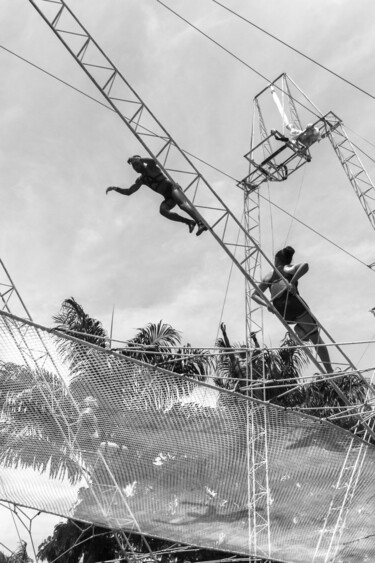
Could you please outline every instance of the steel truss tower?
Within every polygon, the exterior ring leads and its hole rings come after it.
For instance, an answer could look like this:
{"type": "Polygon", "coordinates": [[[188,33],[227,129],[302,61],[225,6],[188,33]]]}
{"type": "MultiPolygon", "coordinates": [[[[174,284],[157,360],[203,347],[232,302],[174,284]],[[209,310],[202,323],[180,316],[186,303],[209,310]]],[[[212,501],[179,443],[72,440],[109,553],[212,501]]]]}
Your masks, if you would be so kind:
{"type": "MultiPolygon", "coordinates": [[[[146,151],[158,164],[168,178],[179,183],[212,235],[243,275],[248,285],[247,292],[249,297],[251,289],[257,291],[254,265],[262,261],[272,267],[272,263],[262,250],[255,230],[241,223],[166,130],[76,17],[63,0],[28,0],[49,26],[104,97],[109,105],[134,135],[146,151]],[[235,256],[233,249],[243,245],[246,254],[242,262],[235,256]],[[245,242],[240,246],[236,239],[239,228],[245,242]]],[[[309,153],[302,144],[286,142],[277,155],[271,154],[263,159],[260,165],[248,155],[253,170],[242,183],[245,193],[245,205],[251,210],[252,192],[264,181],[281,181],[285,179],[285,169],[281,168],[280,161],[287,153],[289,173],[295,171],[308,161],[309,153]],[[257,175],[255,179],[251,176],[254,170],[257,175]]],[[[262,481],[263,491],[258,488],[257,472],[258,460],[264,475],[264,463],[258,459],[258,454],[266,461],[266,422],[264,415],[259,428],[260,440],[251,442],[257,457],[252,456],[251,466],[253,485],[250,502],[253,508],[253,527],[250,531],[254,544],[259,548],[258,530],[269,529],[269,522],[260,523],[256,511],[257,495],[268,500],[269,492],[266,484],[262,481]]],[[[335,363],[344,374],[353,373],[367,384],[366,380],[323,327],[318,323],[322,333],[335,348],[337,357],[335,363]]],[[[375,432],[364,417],[362,411],[357,408],[354,413],[362,431],[375,438],[375,432]]],[[[324,116],[319,118],[316,124],[325,136],[338,125],[324,116]]],[[[297,343],[304,345],[288,324],[277,314],[279,320],[297,343]]],[[[348,399],[335,382],[329,381],[344,403],[352,407],[348,399]]],[[[307,346],[306,352],[319,371],[324,374],[324,369],[307,346]]],[[[246,220],[250,222],[250,214],[246,220]]],[[[271,143],[270,135],[267,140],[271,143]]]]}
{"type": "MultiPolygon", "coordinates": [[[[271,552],[270,507],[269,471],[268,458],[268,414],[267,407],[263,405],[249,404],[247,412],[248,480],[249,530],[249,551],[257,552],[259,548],[259,540],[262,536],[267,537],[265,555],[269,556],[271,552]]],[[[260,213],[260,203],[259,190],[249,190],[244,188],[244,223],[246,232],[251,233],[252,238],[256,241],[257,245],[247,245],[245,249],[246,263],[246,270],[249,278],[256,280],[261,278],[261,255],[259,251],[261,244],[260,213]]],[[[253,287],[245,277],[246,336],[247,347],[251,349],[252,343],[251,334],[259,332],[263,343],[263,308],[251,298],[253,287]]],[[[267,134],[259,106],[256,102],[254,106],[251,136],[250,152],[253,148],[255,122],[258,121],[261,137],[266,140],[267,134]]],[[[256,378],[253,372],[253,366],[251,361],[247,361],[248,368],[247,379],[249,396],[253,396],[254,389],[253,382],[256,378]]],[[[268,157],[272,152],[270,143],[266,141],[263,146],[264,158],[268,157]]],[[[252,163],[249,162],[249,176],[252,172],[252,163]]],[[[262,399],[266,400],[264,390],[262,399]]],[[[266,368],[263,364],[263,376],[266,368]]]]}
{"type": "MultiPolygon", "coordinates": [[[[375,186],[361,161],[340,120],[338,127],[328,132],[328,137],[344,170],[344,171],[354,190],[373,228],[375,229],[375,186]]],[[[372,264],[372,268],[375,264],[372,264]]]]}
{"type": "Polygon", "coordinates": [[[15,314],[25,319],[32,320],[31,316],[24,303],[16,287],[5,266],[4,262],[0,258],[0,288],[1,306],[0,310],[15,314]]]}
{"type": "MultiPolygon", "coordinates": [[[[261,405],[255,406],[248,411],[249,498],[252,526],[249,535],[249,544],[257,549],[257,536],[267,533],[268,539],[268,556],[271,549],[270,516],[271,492],[269,486],[268,444],[268,414],[267,407],[261,405]]],[[[249,157],[249,175],[242,185],[244,189],[244,222],[246,230],[258,244],[245,247],[246,267],[249,278],[260,281],[261,277],[261,254],[258,250],[261,246],[260,203],[259,189],[253,189],[254,185],[249,186],[248,178],[258,177],[258,170],[253,160],[249,157]]],[[[272,146],[260,105],[259,98],[264,90],[254,98],[252,130],[249,156],[254,152],[256,145],[256,133],[255,129],[259,129],[260,142],[257,146],[262,149],[262,163],[267,162],[271,164],[277,176],[277,167],[272,146]]],[[[246,321],[246,336],[248,348],[252,346],[251,337],[252,332],[259,332],[263,343],[263,308],[251,298],[253,287],[246,278],[245,283],[246,321]]],[[[302,130],[302,126],[290,90],[286,75],[281,75],[282,91],[287,93],[288,104],[293,124],[302,130]]],[[[248,380],[249,388],[248,395],[253,396],[253,374],[252,363],[248,361],[249,369],[248,380]]],[[[263,390],[263,400],[266,401],[265,390],[263,390]]],[[[265,380],[265,366],[263,366],[263,375],[265,380]]]]}
{"type": "MultiPolygon", "coordinates": [[[[283,96],[283,106],[288,108],[283,111],[288,111],[290,122],[294,128],[302,130],[303,126],[299,117],[294,98],[291,93],[290,83],[303,97],[305,102],[310,103],[321,116],[314,124],[320,127],[322,138],[328,137],[353,188],[373,227],[375,228],[375,190],[374,185],[343,128],[341,120],[332,112],[323,116],[307,97],[287,75],[283,73],[269,87],[261,91],[254,99],[254,109],[250,151],[246,156],[250,163],[249,173],[242,183],[245,195],[245,210],[246,228],[254,232],[260,246],[260,210],[259,189],[253,189],[266,181],[281,181],[285,179],[277,170],[293,160],[299,160],[292,168],[293,173],[301,166],[301,155],[297,154],[293,146],[294,155],[278,162],[276,158],[280,156],[280,148],[273,149],[271,145],[273,137],[267,129],[260,104],[260,97],[274,85],[278,85],[283,96]],[[254,141],[256,128],[260,137],[257,145],[254,141]],[[254,159],[256,155],[260,161],[259,165],[254,159]],[[273,177],[268,176],[271,169],[273,177]]],[[[367,451],[365,443],[359,443],[353,438],[337,480],[330,505],[325,517],[313,558],[313,563],[328,563],[334,561],[340,546],[340,542],[352,498],[353,499],[367,451]]],[[[246,297],[247,327],[248,335],[253,329],[263,331],[260,307],[250,299],[251,288],[247,284],[246,297]]],[[[256,279],[261,279],[261,257],[256,249],[250,248],[245,253],[251,257],[249,261],[252,265],[248,273],[256,279]]],[[[258,457],[262,454],[266,460],[266,436],[264,442],[258,441],[258,457]]],[[[369,414],[369,426],[373,430],[375,426],[373,417],[369,414]]],[[[371,387],[367,388],[367,401],[372,399],[371,387]]],[[[367,442],[370,435],[366,429],[362,437],[367,442]]],[[[267,422],[265,414],[264,429],[266,429],[267,422]]],[[[353,433],[359,432],[358,424],[353,433]]],[[[284,144],[289,145],[287,138],[284,144]]],[[[375,263],[368,266],[374,267],[375,263]]],[[[254,437],[256,432],[253,427],[254,437]]]]}

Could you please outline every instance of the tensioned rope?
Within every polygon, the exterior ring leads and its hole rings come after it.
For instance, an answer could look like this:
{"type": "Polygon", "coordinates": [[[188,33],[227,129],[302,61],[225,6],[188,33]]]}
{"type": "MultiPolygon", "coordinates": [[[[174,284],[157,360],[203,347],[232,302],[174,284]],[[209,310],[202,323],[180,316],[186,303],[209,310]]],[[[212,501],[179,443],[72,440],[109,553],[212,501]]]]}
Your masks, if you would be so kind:
{"type": "MultiPolygon", "coordinates": [[[[94,335],[92,334],[74,330],[68,328],[62,329],[59,327],[52,327],[48,329],[49,331],[68,335],[76,335],[88,337],[98,340],[109,341],[109,337],[94,335]]],[[[375,344],[375,339],[368,339],[370,340],[346,341],[331,343],[325,343],[324,346],[332,346],[341,345],[339,346],[350,345],[375,344]]],[[[144,352],[149,348],[153,347],[153,345],[143,345],[139,344],[138,346],[129,346],[128,351],[133,352],[141,351],[144,352]]],[[[219,351],[226,350],[226,348],[215,346],[209,347],[199,347],[199,350],[210,350],[219,351]]],[[[168,346],[168,350],[180,350],[185,347],[181,344],[176,346],[168,346]]],[[[112,342],[123,344],[127,344],[130,342],[117,339],[111,339],[112,342]]],[[[292,346],[287,347],[291,349],[305,348],[305,345],[296,344],[292,346]]],[[[252,351],[254,348],[241,348],[235,349],[238,351],[252,351]]],[[[267,350],[279,350],[281,346],[275,346],[273,347],[267,347],[267,350]]],[[[149,354],[165,354],[165,352],[150,351],[149,354]]],[[[314,344],[314,347],[322,346],[319,344],[314,344]]],[[[186,354],[182,353],[180,354],[184,355],[186,354]]],[[[192,355],[186,357],[192,357],[192,355]]]]}
{"type": "Polygon", "coordinates": [[[301,182],[299,183],[299,187],[297,196],[293,212],[291,215],[291,219],[284,243],[284,247],[287,245],[294,221],[296,216],[297,208],[299,204],[302,192],[302,188],[303,188],[306,171],[306,167],[303,167],[302,176],[301,182]]]}
{"type": "MultiPolygon", "coordinates": [[[[334,379],[339,379],[343,376],[354,375],[371,371],[375,368],[372,367],[361,370],[349,371],[346,370],[342,371],[337,371],[331,376],[326,375],[326,376],[323,375],[319,377],[319,381],[321,382],[325,380],[330,381],[334,379]]],[[[286,393],[278,396],[280,397],[293,391],[293,389],[290,389],[290,377],[288,378],[282,378],[275,380],[263,380],[269,383],[273,381],[277,382],[277,388],[288,387],[289,389],[286,393]],[[281,384],[285,381],[289,383],[286,386],[281,384]]],[[[307,384],[316,382],[316,374],[310,376],[303,376],[303,382],[296,381],[296,387],[301,383],[307,384]]],[[[107,354],[111,351],[105,350],[87,342],[82,343],[87,347],[94,348],[100,350],[102,354],[107,354]]],[[[47,329],[34,324],[38,328],[45,330],[53,335],[58,335],[60,332],[56,329],[47,329]]],[[[152,364],[147,364],[150,369],[154,369],[164,371],[166,370],[160,366],[152,364]]],[[[178,377],[183,377],[183,374],[172,373],[178,377]]],[[[296,345],[294,346],[290,346],[290,349],[301,347],[301,346],[296,345]]],[[[227,350],[222,348],[221,351],[228,355],[227,350]]],[[[76,339],[68,335],[68,338],[73,340],[77,342],[76,339]]],[[[241,348],[237,351],[244,352],[245,348],[241,348]]],[[[212,375],[211,377],[207,376],[206,380],[213,379],[212,375]]],[[[121,357],[121,355],[115,354],[115,357],[121,357]]],[[[132,361],[138,361],[133,358],[133,360],[129,358],[131,362],[132,361]]],[[[346,404],[344,408],[349,408],[346,404]]],[[[188,359],[191,359],[191,356],[188,356],[188,359]]],[[[43,374],[41,374],[43,379],[44,380],[43,374]]],[[[202,386],[205,384],[201,382],[202,386]]],[[[81,344],[81,340],[78,342],[81,344]]],[[[217,347],[216,350],[220,350],[217,347]]],[[[124,360],[125,362],[125,357],[123,356],[124,360]]],[[[231,378],[234,380],[237,378],[231,378]]],[[[349,344],[354,344],[350,342],[349,344]]],[[[251,351],[255,351],[250,349],[249,349],[251,351]]],[[[369,403],[373,402],[371,400],[369,403]]],[[[5,316],[5,313],[2,314],[5,316]]],[[[6,362],[3,364],[6,365],[6,362]]],[[[256,381],[255,384],[256,387],[256,381]]]]}
{"type": "MultiPolygon", "coordinates": [[[[223,303],[220,315],[216,337],[216,341],[218,340],[220,327],[223,317],[225,308],[231,280],[234,266],[234,262],[232,261],[231,261],[225,293],[223,301],[223,303]]],[[[238,230],[236,244],[234,252],[234,256],[236,256],[237,249],[238,247],[238,243],[241,232],[240,228],[238,228],[238,230]]],[[[243,218],[243,214],[240,222],[242,223],[243,218]]]]}
{"type": "MultiPolygon", "coordinates": [[[[231,51],[195,25],[191,22],[179,14],[160,0],[155,0],[179,18],[234,58],[263,79],[268,83],[271,83],[272,81],[231,51]]],[[[373,95],[344,78],[328,68],[300,52],[276,37],[259,28],[260,29],[278,41],[279,41],[295,51],[302,56],[307,58],[317,65],[331,73],[337,77],[370,97],[370,98],[375,99],[373,95]]],[[[296,103],[317,117],[321,116],[315,113],[308,107],[292,96],[277,85],[274,86],[284,93],[285,93],[296,103]]],[[[359,147],[353,143],[351,144],[371,160],[375,163],[375,160],[359,147]]],[[[215,0],[211,0],[229,11],[237,15],[242,19],[246,19],[215,0]]],[[[244,20],[252,25],[257,26],[248,20],[244,20]]],[[[375,145],[363,138],[367,142],[373,146],[375,145]]]]}
{"type": "MultiPolygon", "coordinates": [[[[374,143],[369,140],[365,138],[361,135],[346,125],[346,128],[354,134],[373,147],[375,147],[375,143],[374,143]]],[[[369,155],[369,158],[374,162],[375,162],[374,158],[373,160],[369,155]]],[[[364,154],[366,154],[365,152],[364,154]]],[[[368,156],[367,154],[366,156],[368,156]]]]}
{"type": "MultiPolygon", "coordinates": [[[[288,215],[309,230],[322,238],[352,258],[368,268],[370,267],[367,264],[332,240],[318,232],[306,223],[295,217],[287,211],[273,202],[268,198],[264,196],[260,192],[260,197],[273,206],[279,209],[283,213],[288,215]]],[[[115,113],[113,109],[95,98],[87,94],[83,91],[79,89],[39,66],[1,45],[0,48],[1,48],[10,54],[29,64],[38,70],[62,83],[95,102],[96,102],[107,109],[115,113]]],[[[211,164],[190,152],[182,148],[183,152],[205,165],[232,180],[237,184],[240,183],[238,179],[211,164]]],[[[353,144],[358,150],[367,156],[375,163],[375,161],[361,149],[356,145],[353,144]]],[[[149,130],[142,126],[138,126],[147,132],[149,130]]]]}
{"type": "Polygon", "coordinates": [[[307,55],[298,49],[292,46],[288,43],[282,40],[264,29],[235,11],[221,3],[216,0],[211,0],[215,3],[242,20],[285,46],[293,51],[334,76],[340,80],[346,83],[356,89],[362,93],[375,100],[375,96],[370,93],[339,74],[320,63],[315,59],[307,55]]]}
{"type": "Polygon", "coordinates": [[[99,100],[95,98],[69,83],[32,62],[21,56],[9,49],[2,45],[0,45],[0,48],[19,59],[45,74],[67,86],[77,92],[97,103],[109,110],[110,110],[114,113],[117,113],[112,108],[99,100]]]}
{"type": "MultiPolygon", "coordinates": [[[[375,163],[375,159],[372,157],[362,149],[358,147],[358,145],[351,141],[352,145],[358,150],[365,156],[374,163],[375,163]]],[[[374,146],[371,142],[365,139],[348,127],[346,128],[356,135],[357,135],[365,141],[374,146]]]]}
{"type": "MultiPolygon", "coordinates": [[[[367,345],[363,351],[361,355],[357,361],[356,364],[360,364],[359,363],[363,358],[367,351],[370,345],[370,343],[367,343],[367,345]]],[[[375,334],[372,336],[372,340],[375,339],[375,334]]]]}
{"type": "MultiPolygon", "coordinates": [[[[99,100],[93,97],[62,79],[53,74],[2,45],[0,45],[1,48],[16,57],[44,73],[101,105],[106,108],[114,112],[113,108],[105,104],[99,100]]],[[[271,82],[270,80],[222,45],[195,26],[190,22],[181,16],[159,0],[155,0],[195,29],[239,61],[266,81],[271,82]]],[[[354,87],[362,91],[366,94],[375,99],[373,96],[337,74],[331,71],[313,59],[311,59],[297,50],[298,53],[308,58],[313,62],[331,72],[354,87]]],[[[226,174],[198,157],[184,150],[185,153],[195,158],[205,164],[217,170],[223,174],[226,174]]],[[[357,133],[349,127],[346,127],[352,132],[366,142],[375,147],[375,144],[357,133]]],[[[375,163],[375,160],[362,149],[353,143],[352,144],[368,158],[375,163]]],[[[245,19],[234,11],[214,0],[213,1],[234,14],[238,15],[241,19],[245,19]]],[[[270,35],[277,40],[294,50],[294,48],[273,36],[261,28],[259,29],[270,35]]],[[[297,100],[290,96],[293,101],[300,104],[312,113],[317,116],[311,109],[306,107],[297,100]]],[[[252,25],[257,26],[248,20],[244,20],[252,25]]]]}
{"type": "MultiPolygon", "coordinates": [[[[213,38],[198,27],[194,24],[182,16],[160,0],[154,0],[163,6],[169,11],[183,21],[221,49],[252,71],[264,80],[269,84],[272,83],[272,80],[268,78],[249,64],[213,38]]],[[[292,98],[294,102],[302,107],[319,119],[321,115],[314,112],[312,109],[305,105],[300,101],[292,98]]],[[[289,93],[285,91],[278,85],[274,83],[274,87],[278,89],[281,92],[289,96],[289,93]]]]}

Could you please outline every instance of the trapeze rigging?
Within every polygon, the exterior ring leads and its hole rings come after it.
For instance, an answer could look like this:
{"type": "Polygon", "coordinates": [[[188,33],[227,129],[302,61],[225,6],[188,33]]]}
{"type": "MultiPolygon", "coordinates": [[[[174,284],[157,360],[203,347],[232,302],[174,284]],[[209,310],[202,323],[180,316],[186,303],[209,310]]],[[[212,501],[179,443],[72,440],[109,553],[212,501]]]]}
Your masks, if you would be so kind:
{"type": "MultiPolygon", "coordinates": [[[[134,169],[142,174],[130,189],[108,187],[107,192],[114,190],[125,195],[131,195],[142,183],[164,196],[160,211],[166,218],[187,224],[190,232],[198,225],[197,235],[208,230],[242,273],[255,296],[259,296],[267,307],[272,306],[272,295],[270,300],[262,294],[251,272],[251,263],[254,253],[265,260],[270,266],[275,267],[251,234],[250,229],[246,229],[189,159],[102,50],[79,22],[63,0],[53,1],[47,0],[38,6],[38,0],[29,0],[92,81],[149,154],[151,158],[134,157],[130,161],[134,169]],[[245,248],[250,249],[244,261],[240,262],[230,248],[234,244],[227,239],[228,226],[230,222],[239,227],[245,236],[245,248]],[[200,201],[201,193],[207,193],[218,201],[216,220],[208,216],[208,209],[215,209],[200,201]],[[189,215],[189,219],[170,211],[176,204],[189,215]],[[147,135],[141,132],[146,115],[148,124],[153,123],[153,129],[147,128],[147,135]],[[55,11],[52,16],[43,9],[46,4],[54,5],[55,11]],[[177,172],[183,179],[183,183],[177,182],[174,177],[177,172]],[[194,194],[191,201],[186,197],[189,191],[194,194]],[[202,216],[201,209],[205,212],[202,216]]],[[[333,142],[333,133],[341,127],[341,122],[332,112],[320,117],[315,123],[302,127],[292,96],[287,95],[292,119],[288,118],[276,93],[278,78],[255,97],[262,131],[262,141],[246,155],[253,169],[241,183],[248,195],[264,181],[284,181],[304,164],[311,161],[310,147],[328,135],[340,159],[345,139],[339,146],[333,142]],[[265,126],[258,101],[261,94],[269,89],[289,136],[274,129],[269,134],[265,126]],[[252,155],[260,146],[269,154],[258,164],[252,155]],[[271,138],[283,145],[276,150],[272,151],[271,138]]],[[[290,322],[273,307],[274,313],[292,336],[302,345],[302,340],[290,326],[290,322]]],[[[321,365],[306,347],[306,352],[321,372],[326,373],[327,365],[331,370],[331,363],[326,361],[321,365]]],[[[349,178],[356,191],[361,189],[358,178],[365,171],[361,169],[359,173],[349,178]]],[[[367,211],[369,198],[365,197],[370,190],[368,188],[360,197],[361,204],[367,211]]],[[[279,270],[278,272],[287,289],[291,285],[279,270]]],[[[335,342],[318,322],[318,331],[326,333],[330,341],[335,342]]],[[[342,399],[347,399],[332,381],[333,386],[342,399]]],[[[356,368],[344,354],[344,362],[348,362],[351,370],[356,368]]],[[[342,161],[343,167],[347,171],[349,158],[342,161]]],[[[374,214],[371,210],[368,214],[370,221],[374,214]]],[[[373,431],[367,428],[372,436],[373,431]]]]}
{"type": "MultiPolygon", "coordinates": [[[[186,224],[191,234],[197,226],[197,236],[208,230],[244,276],[250,290],[248,294],[258,305],[268,307],[299,343],[310,340],[317,345],[320,363],[307,347],[306,353],[336,392],[356,421],[355,432],[366,440],[375,437],[372,422],[349,399],[330,376],[338,365],[343,373],[348,370],[362,381],[362,375],[340,349],[305,305],[305,309],[300,311],[301,300],[297,288],[297,280],[307,272],[306,264],[291,266],[291,247],[283,248],[283,259],[273,265],[262,249],[259,242],[227,206],[162,126],[62,0],[44,0],[44,4],[52,4],[56,10],[50,18],[36,0],[29,0],[135,136],[150,156],[145,158],[135,155],[128,161],[140,175],[130,188],[107,187],[106,193],[113,191],[130,196],[144,184],[163,197],[159,212],[170,220],[186,224]],[[228,223],[240,228],[245,237],[246,258],[240,262],[232,251],[233,242],[228,239],[228,223]],[[271,277],[258,284],[254,274],[261,258],[274,269],[271,277]],[[339,356],[339,361],[333,362],[319,337],[321,332],[325,333],[339,356]],[[141,133],[144,114],[153,120],[154,130],[146,136],[141,133]],[[201,196],[202,190],[215,200],[217,207],[209,207],[201,196]],[[93,49],[102,58],[100,62],[89,60],[93,49]],[[176,205],[189,216],[188,218],[171,211],[176,205]],[[80,42],[78,48],[69,43],[69,36],[80,42]],[[264,295],[264,290],[271,288],[271,300],[264,295]],[[124,112],[119,102],[126,106],[129,113],[124,112]],[[295,310],[287,312],[291,301],[295,310]],[[296,324],[295,333],[290,327],[290,323],[296,324]],[[284,302],[276,303],[281,296],[284,302]]],[[[320,116],[313,124],[306,120],[303,127],[299,121],[292,96],[288,98],[293,119],[289,118],[275,92],[276,80],[267,88],[282,118],[283,129],[266,129],[258,100],[256,101],[262,139],[246,156],[250,164],[250,172],[240,183],[245,193],[245,199],[255,196],[259,187],[266,182],[284,182],[304,164],[311,162],[312,147],[325,138],[329,138],[340,161],[370,220],[373,221],[374,211],[371,206],[372,184],[360,162],[354,172],[352,167],[356,154],[342,127],[342,121],[332,112],[320,116]],[[335,142],[335,135],[340,136],[340,142],[335,142]],[[259,160],[257,153],[264,154],[259,160]]],[[[249,549],[251,553],[270,555],[270,514],[271,499],[269,486],[268,453],[268,405],[261,399],[262,390],[251,388],[248,394],[254,405],[247,413],[251,436],[247,435],[249,483],[248,513],[253,526],[249,533],[249,549]]],[[[325,553],[331,553],[332,546],[338,535],[342,534],[344,525],[340,517],[332,527],[339,502],[342,511],[348,496],[354,495],[355,485],[363,462],[361,449],[359,454],[356,449],[348,466],[346,457],[336,490],[345,489],[345,499],[336,499],[329,507],[316,549],[317,554],[329,537],[330,543],[325,553]],[[351,476],[348,482],[342,483],[349,471],[351,476]]],[[[97,442],[97,420],[92,405],[86,406],[86,425],[97,442]]],[[[250,330],[249,336],[253,344],[253,356],[261,353],[255,330],[250,330]]],[[[98,364],[107,371],[115,360],[102,353],[98,364]]],[[[172,462],[174,456],[161,454],[154,465],[172,462]]],[[[232,357],[234,368],[241,374],[241,353],[238,358],[232,357]]],[[[135,480],[131,490],[124,489],[121,494],[127,496],[134,495],[135,480]]],[[[224,340],[230,345],[224,326],[222,326],[224,340]]],[[[104,445],[99,455],[108,455],[104,445]]],[[[85,427],[83,417],[81,421],[81,429],[85,427]]],[[[116,443],[109,442],[114,450],[116,443]]]]}

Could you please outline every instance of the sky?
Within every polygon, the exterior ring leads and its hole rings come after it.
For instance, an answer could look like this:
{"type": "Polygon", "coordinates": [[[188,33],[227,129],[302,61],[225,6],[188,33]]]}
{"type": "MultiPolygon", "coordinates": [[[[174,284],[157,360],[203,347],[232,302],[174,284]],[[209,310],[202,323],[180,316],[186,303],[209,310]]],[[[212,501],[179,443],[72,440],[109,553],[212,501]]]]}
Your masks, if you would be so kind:
{"type": "MultiPolygon", "coordinates": [[[[245,341],[245,296],[243,276],[231,268],[231,261],[210,235],[190,236],[185,226],[167,220],[158,213],[160,199],[145,186],[129,199],[114,193],[104,194],[109,185],[130,186],[137,176],[125,160],[142,148],[120,119],[107,109],[15,56],[9,50],[100,101],[99,93],[27,0],[3,0],[1,9],[0,104],[0,183],[3,235],[0,240],[0,255],[35,322],[49,327],[63,300],[73,296],[90,315],[100,320],[109,332],[114,307],[113,338],[125,340],[134,336],[137,328],[161,319],[181,331],[183,342],[199,347],[214,346],[220,321],[225,321],[230,339],[238,343],[245,341]]],[[[70,0],[69,6],[181,147],[237,179],[246,176],[254,97],[268,82],[172,14],[156,0],[70,0]]],[[[368,311],[375,305],[374,272],[365,265],[375,261],[374,232],[327,139],[312,148],[312,161],[285,183],[262,187],[262,194],[314,229],[316,233],[263,202],[261,208],[262,248],[271,259],[275,251],[289,243],[296,249],[295,262],[309,262],[309,274],[299,282],[301,294],[336,342],[369,341],[375,338],[375,319],[368,311]]],[[[375,6],[371,0],[361,0],[360,7],[352,0],[317,0],[308,3],[295,0],[269,0],[265,2],[223,0],[224,4],[374,96],[375,6]]],[[[324,113],[331,110],[342,119],[351,139],[374,158],[375,133],[372,120],[374,100],[241,20],[210,0],[165,0],[167,4],[271,81],[285,71],[324,113]]],[[[198,168],[240,219],[242,212],[242,195],[233,181],[197,161],[198,168]]],[[[375,365],[374,345],[361,344],[345,348],[355,364],[364,369],[375,365]]],[[[267,312],[264,317],[264,344],[277,347],[286,330],[267,312]]],[[[368,172],[375,176],[373,161],[362,158],[368,172]]]]}

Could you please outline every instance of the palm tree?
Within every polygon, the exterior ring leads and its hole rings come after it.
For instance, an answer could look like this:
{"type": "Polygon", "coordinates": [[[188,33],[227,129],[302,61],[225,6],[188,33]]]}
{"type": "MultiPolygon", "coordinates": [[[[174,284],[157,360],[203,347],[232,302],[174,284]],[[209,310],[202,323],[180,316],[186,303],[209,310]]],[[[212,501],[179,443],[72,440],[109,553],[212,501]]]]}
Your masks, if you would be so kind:
{"type": "Polygon", "coordinates": [[[8,558],[8,563],[32,563],[32,560],[29,556],[27,552],[27,544],[25,541],[21,541],[17,550],[11,554],[8,558]]]}
{"type": "MultiPolygon", "coordinates": [[[[209,354],[204,350],[193,348],[189,344],[185,346],[179,346],[181,339],[180,332],[169,325],[160,320],[157,324],[151,322],[142,328],[138,328],[135,336],[126,342],[126,347],[117,350],[120,354],[175,373],[187,376],[191,379],[205,380],[213,368],[213,363],[209,354]]],[[[191,390],[191,384],[187,381],[174,379],[159,371],[148,370],[147,377],[140,367],[130,375],[132,393],[123,395],[123,407],[132,408],[134,412],[138,412],[143,416],[145,410],[150,411],[151,409],[162,410],[166,408],[170,409],[181,394],[188,394],[191,390]]]]}
{"type": "MultiPolygon", "coordinates": [[[[353,410],[345,415],[341,415],[339,408],[345,409],[346,405],[342,399],[330,384],[329,379],[319,376],[312,382],[304,383],[301,379],[304,369],[309,362],[308,358],[303,349],[297,346],[287,333],[279,349],[271,351],[264,347],[261,351],[255,350],[246,356],[246,360],[241,361],[233,353],[228,354],[228,350],[232,351],[236,349],[228,346],[228,339],[219,339],[217,345],[223,349],[217,360],[217,369],[218,377],[216,383],[220,386],[231,390],[236,389],[240,391],[247,374],[252,373],[253,384],[257,379],[265,381],[265,385],[258,388],[254,394],[255,398],[265,400],[281,406],[293,408],[297,410],[302,408],[311,415],[321,418],[328,418],[335,424],[351,431],[358,430],[358,420],[353,410]]],[[[347,374],[336,379],[336,383],[344,393],[351,405],[363,405],[366,401],[368,389],[360,377],[354,374],[347,374]]],[[[367,406],[363,409],[371,414],[371,407],[367,406]]]]}
{"type": "Polygon", "coordinates": [[[308,362],[307,357],[301,349],[295,347],[293,341],[286,336],[280,348],[276,350],[270,350],[266,347],[260,348],[255,339],[255,346],[250,351],[246,351],[246,344],[231,346],[224,331],[224,338],[219,338],[216,344],[221,350],[217,359],[217,377],[215,381],[218,386],[228,389],[246,393],[246,383],[250,377],[252,381],[253,396],[258,399],[269,401],[286,406],[294,405],[300,392],[298,384],[304,367],[308,362]],[[255,385],[258,379],[259,385],[255,385]]]}
{"type": "Polygon", "coordinates": [[[119,350],[122,354],[142,361],[156,365],[160,364],[166,361],[170,356],[174,347],[177,347],[181,341],[181,337],[180,332],[175,329],[161,320],[157,324],[153,323],[148,323],[145,327],[137,329],[137,334],[131,339],[126,342],[126,347],[119,350]]]}
{"type": "MultiPolygon", "coordinates": [[[[60,523],[55,526],[53,534],[43,541],[39,547],[38,556],[42,561],[65,563],[92,563],[96,561],[103,561],[116,559],[120,562],[150,561],[161,563],[183,563],[190,562],[195,563],[207,561],[220,561],[224,560],[233,563],[238,559],[243,562],[243,558],[231,553],[207,549],[202,549],[165,540],[158,538],[148,537],[146,541],[140,534],[119,532],[107,529],[77,521],[68,520],[64,523],[60,523]]],[[[255,559],[260,563],[260,558],[255,559]]],[[[264,563],[269,562],[268,558],[264,563]]]]}
{"type": "Polygon", "coordinates": [[[27,544],[25,541],[21,541],[17,549],[9,555],[5,555],[4,553],[0,551],[0,563],[32,563],[32,559],[29,556],[27,552],[27,544]]]}
{"type": "Polygon", "coordinates": [[[211,355],[208,351],[197,348],[193,348],[189,343],[187,345],[177,349],[170,360],[165,362],[163,366],[175,373],[183,374],[191,378],[203,381],[215,370],[215,363],[211,355]]]}
{"type": "Polygon", "coordinates": [[[0,371],[0,380],[2,392],[1,452],[0,457],[0,462],[7,467],[20,467],[43,471],[49,470],[50,478],[67,476],[72,483],[77,482],[82,475],[83,468],[77,448],[72,435],[72,429],[77,422],[78,417],[76,408],[63,382],[47,371],[40,368],[33,370],[25,366],[18,366],[14,364],[5,364],[0,371]],[[16,377],[17,383],[14,387],[12,382],[16,377]]]}
{"type": "MultiPolygon", "coordinates": [[[[346,411],[346,405],[334,388],[330,385],[329,380],[320,376],[313,382],[303,387],[301,391],[301,400],[298,404],[308,408],[309,414],[322,418],[331,417],[331,422],[351,431],[357,429],[358,423],[358,418],[353,414],[357,411],[352,410],[344,416],[340,414],[340,408],[346,411]]],[[[335,380],[336,383],[344,393],[351,405],[363,405],[366,401],[368,389],[360,377],[354,374],[347,374],[335,380]]],[[[364,410],[371,414],[371,406],[366,406],[364,410]]],[[[372,444],[374,439],[371,439],[372,444]]]]}
{"type": "Polygon", "coordinates": [[[270,380],[266,385],[266,395],[267,399],[277,404],[287,407],[302,403],[301,378],[304,369],[309,363],[309,359],[303,348],[296,347],[293,338],[292,340],[287,332],[279,349],[266,352],[266,371],[269,375],[268,379],[270,380]]]}
{"type": "Polygon", "coordinates": [[[77,337],[81,340],[103,347],[105,347],[105,339],[107,338],[107,334],[103,327],[101,322],[91,317],[86,313],[81,305],[77,303],[75,299],[72,296],[71,298],[64,300],[58,313],[52,317],[57,325],[57,329],[73,336],[77,337]]]}
{"type": "Polygon", "coordinates": [[[53,534],[44,540],[39,547],[38,556],[42,561],[66,563],[92,563],[96,561],[103,561],[117,558],[120,552],[119,545],[116,539],[116,533],[108,529],[70,519],[66,521],[58,523],[54,528],[53,534]]]}
{"type": "Polygon", "coordinates": [[[88,315],[77,301],[72,297],[63,301],[59,312],[52,317],[57,325],[56,329],[65,333],[73,338],[68,339],[56,337],[56,346],[63,360],[68,366],[70,375],[69,390],[77,403],[81,406],[83,413],[93,418],[93,412],[96,407],[99,412],[106,411],[99,425],[102,429],[104,435],[97,438],[105,439],[105,430],[108,419],[108,411],[116,411],[121,403],[117,400],[115,405],[112,399],[108,405],[108,399],[102,393],[103,386],[110,386],[117,391],[111,397],[116,398],[122,383],[122,377],[115,377],[116,373],[109,368],[106,358],[94,348],[81,345],[81,341],[102,348],[107,348],[108,336],[100,321],[88,315]]]}

